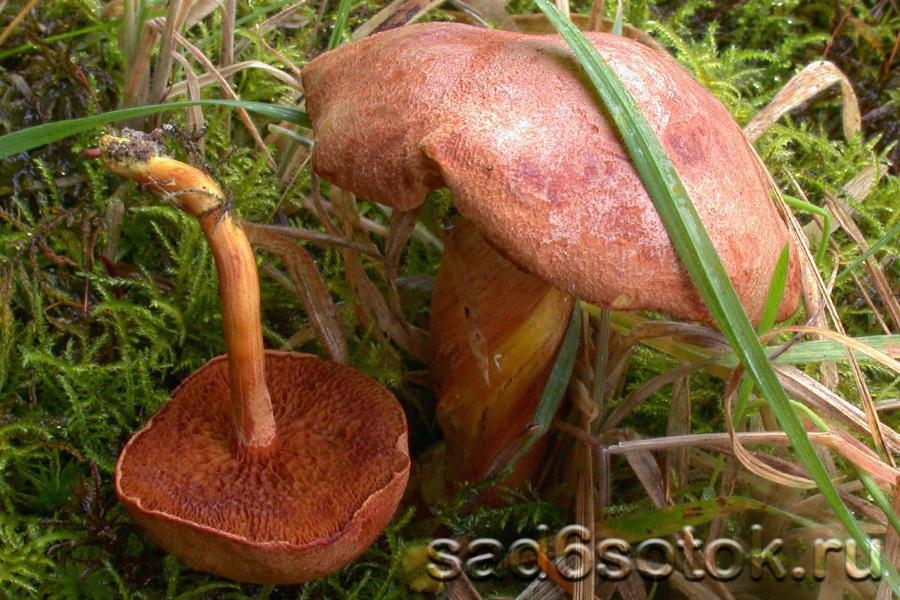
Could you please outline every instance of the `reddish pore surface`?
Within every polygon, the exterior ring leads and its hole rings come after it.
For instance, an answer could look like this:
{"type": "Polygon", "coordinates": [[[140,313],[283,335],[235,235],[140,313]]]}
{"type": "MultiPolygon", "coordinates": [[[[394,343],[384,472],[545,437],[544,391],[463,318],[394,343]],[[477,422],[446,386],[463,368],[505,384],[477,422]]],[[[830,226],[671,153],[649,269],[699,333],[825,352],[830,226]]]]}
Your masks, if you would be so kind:
{"type": "Polygon", "coordinates": [[[214,359],[183,382],[172,394],[172,398],[126,446],[117,469],[117,491],[130,510],[168,514],[192,527],[207,528],[257,544],[277,542],[300,546],[320,544],[341,534],[366,500],[396,480],[408,467],[405,417],[399,404],[390,393],[371,379],[346,367],[308,355],[268,351],[266,355],[267,378],[278,430],[278,447],[269,457],[250,461],[237,459],[232,453],[231,399],[228,380],[228,364],[224,356],[214,359]]]}

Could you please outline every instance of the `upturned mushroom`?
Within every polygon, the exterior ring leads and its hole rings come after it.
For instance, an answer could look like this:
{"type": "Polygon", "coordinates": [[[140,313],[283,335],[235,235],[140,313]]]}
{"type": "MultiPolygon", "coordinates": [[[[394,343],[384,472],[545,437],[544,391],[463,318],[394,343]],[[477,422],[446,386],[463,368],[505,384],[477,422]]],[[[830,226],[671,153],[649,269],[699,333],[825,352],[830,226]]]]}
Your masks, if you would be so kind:
{"type": "Polygon", "coordinates": [[[169,402],[124,446],[116,466],[115,492],[132,517],[157,543],[191,567],[240,581],[273,584],[298,583],[332,573],[362,553],[379,535],[392,516],[403,493],[409,474],[406,421],[402,408],[390,392],[358,371],[305,354],[263,350],[258,278],[252,249],[217,185],[201,171],[166,156],[158,140],[138,132],[124,132],[121,137],[107,135],[100,139],[100,155],[109,170],[161,193],[198,220],[212,250],[219,276],[227,355],[212,359],[178,386],[169,402]]]}
{"type": "MultiPolygon", "coordinates": [[[[619,138],[566,43],[558,35],[527,35],[449,23],[428,23],[389,30],[318,56],[302,70],[307,109],[314,127],[313,168],[320,176],[366,199],[407,211],[422,204],[431,190],[448,186],[459,212],[474,223],[487,241],[517,266],[588,302],[617,310],[650,310],[689,320],[711,320],[619,138]]],[[[747,313],[753,321],[759,320],[774,267],[790,237],[771,199],[765,177],[741,131],[722,104],[667,55],[625,38],[603,33],[586,34],[635,99],[661,141],[707,229],[747,313]]],[[[778,317],[785,318],[795,311],[799,296],[799,268],[793,248],[788,280],[778,317]]]]}

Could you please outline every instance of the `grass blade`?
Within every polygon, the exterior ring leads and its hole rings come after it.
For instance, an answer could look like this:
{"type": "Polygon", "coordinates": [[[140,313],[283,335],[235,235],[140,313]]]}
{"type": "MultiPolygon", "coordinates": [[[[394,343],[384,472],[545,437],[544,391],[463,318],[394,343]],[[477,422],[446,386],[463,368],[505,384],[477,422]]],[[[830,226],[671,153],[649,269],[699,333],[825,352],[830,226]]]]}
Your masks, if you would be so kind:
{"type": "Polygon", "coordinates": [[[866,251],[855,259],[842,271],[837,276],[836,281],[841,281],[847,277],[861,264],[870,257],[889,241],[894,236],[900,231],[900,222],[898,222],[866,251]]]}
{"type": "Polygon", "coordinates": [[[31,150],[82,132],[113,122],[186,107],[201,105],[217,105],[243,108],[251,112],[274,119],[287,121],[311,129],[311,124],[306,113],[298,108],[267,103],[210,99],[167,103],[112,111],[84,118],[50,123],[17,131],[0,137],[0,160],[19,153],[31,150]]]}
{"type": "Polygon", "coordinates": [[[333,30],[328,43],[327,50],[335,49],[342,41],[347,25],[350,9],[352,4],[350,0],[341,0],[339,6],[333,30]]]}
{"type": "Polygon", "coordinates": [[[712,520],[747,511],[760,511],[786,518],[807,527],[816,527],[820,525],[810,520],[794,515],[762,502],[749,498],[733,496],[684,503],[679,505],[666,506],[638,513],[622,515],[611,518],[602,525],[596,535],[596,539],[614,538],[621,539],[631,543],[641,541],[651,537],[661,537],[679,532],[686,526],[696,527],[708,523],[712,520]]]}
{"type": "MultiPolygon", "coordinates": [[[[871,556],[881,556],[872,542],[845,506],[792,407],[735,292],[707,233],[671,162],[634,100],[587,38],[545,0],[534,1],[569,44],[620,132],[637,171],[655,205],[681,259],[715,321],[754,380],[820,491],[840,521],[863,550],[873,552],[871,556]]],[[[885,564],[884,575],[894,592],[900,594],[900,577],[891,565],[885,564]]]]}

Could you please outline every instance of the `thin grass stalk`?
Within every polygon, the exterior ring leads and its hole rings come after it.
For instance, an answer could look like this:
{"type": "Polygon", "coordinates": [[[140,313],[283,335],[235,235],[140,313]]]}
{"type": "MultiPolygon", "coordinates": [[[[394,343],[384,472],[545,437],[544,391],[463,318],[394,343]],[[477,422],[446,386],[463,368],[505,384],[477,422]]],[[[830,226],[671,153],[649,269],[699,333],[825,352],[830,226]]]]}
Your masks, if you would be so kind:
{"type": "Polygon", "coordinates": [[[346,30],[350,11],[352,4],[352,0],[340,0],[338,8],[338,13],[336,17],[335,22],[327,47],[328,51],[335,48],[342,42],[346,30]]]}
{"type": "MultiPolygon", "coordinates": [[[[875,260],[866,259],[865,263],[867,272],[884,306],[891,317],[895,330],[900,326],[900,305],[883,271],[875,260]]],[[[827,204],[842,227],[861,250],[866,251],[868,247],[865,237],[851,217],[835,199],[826,193],[825,198],[827,204]]]]}
{"type": "MultiPolygon", "coordinates": [[[[191,135],[201,132],[197,142],[200,158],[205,157],[205,140],[202,134],[205,128],[205,118],[201,107],[197,106],[193,106],[186,109],[185,121],[187,132],[191,135]]],[[[187,85],[189,100],[195,100],[200,98],[200,87],[198,79],[191,67],[190,63],[187,58],[179,54],[173,55],[181,65],[184,70],[185,78],[187,85]]],[[[193,165],[201,168],[202,165],[193,165]]],[[[196,157],[188,157],[192,160],[196,157]]]]}
{"type": "MultiPolygon", "coordinates": [[[[886,559],[893,564],[897,564],[900,559],[900,536],[895,529],[891,529],[887,533],[883,550],[886,559]]],[[[886,581],[882,581],[879,585],[875,600],[889,600],[893,597],[889,586],[886,581]]],[[[900,514],[900,494],[895,486],[891,508],[892,514],[900,514]]]]}
{"type": "Polygon", "coordinates": [[[150,82],[149,93],[149,102],[158,103],[162,101],[171,70],[173,60],[172,53],[175,49],[175,34],[180,31],[187,16],[191,3],[187,0],[171,0],[166,16],[164,29],[161,35],[159,52],[150,82]]]}
{"type": "MultiPolygon", "coordinates": [[[[677,251],[715,321],[733,347],[775,414],[782,428],[792,440],[794,448],[837,517],[863,550],[880,559],[881,554],[843,502],[807,435],[774,371],[732,286],[708,235],[675,170],[646,120],[627,91],[591,43],[546,0],[534,0],[571,47],[619,130],[635,166],[667,229],[677,251]]],[[[900,594],[900,577],[892,565],[884,564],[884,576],[896,593],[900,594]]]]}
{"type": "Polygon", "coordinates": [[[27,4],[23,7],[15,17],[0,34],[0,46],[12,34],[21,22],[38,3],[41,0],[29,0],[27,4]]]}
{"type": "Polygon", "coordinates": [[[589,17],[587,29],[589,31],[598,31],[602,30],[603,23],[605,19],[605,0],[594,0],[589,17]]]}
{"type": "Polygon", "coordinates": [[[837,276],[837,281],[841,281],[849,276],[861,264],[869,259],[873,254],[879,250],[900,232],[900,221],[893,226],[864,252],[845,267],[837,276]]]}
{"type": "MultiPolygon", "coordinates": [[[[757,330],[758,334],[762,335],[772,328],[775,322],[777,311],[783,295],[787,279],[789,256],[789,246],[786,245],[780,256],[772,278],[760,321],[757,330]]],[[[741,384],[736,401],[734,427],[742,419],[753,385],[753,380],[745,377],[741,384]]]]}
{"type": "MultiPolygon", "coordinates": [[[[234,62],[234,43],[236,8],[236,0],[224,0],[222,4],[222,38],[220,47],[219,70],[221,71],[231,66],[234,62]]],[[[232,86],[233,78],[229,75],[223,75],[229,86],[232,86]]],[[[221,97],[226,98],[224,90],[220,90],[221,97]]]]}

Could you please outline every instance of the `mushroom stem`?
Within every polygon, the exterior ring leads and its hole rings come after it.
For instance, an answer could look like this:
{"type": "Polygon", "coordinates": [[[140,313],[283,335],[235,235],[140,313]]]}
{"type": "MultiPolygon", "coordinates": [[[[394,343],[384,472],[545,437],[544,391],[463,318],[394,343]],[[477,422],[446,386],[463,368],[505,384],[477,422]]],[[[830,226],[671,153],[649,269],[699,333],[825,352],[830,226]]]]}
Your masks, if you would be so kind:
{"type": "Polygon", "coordinates": [[[131,130],[124,130],[121,137],[105,135],[100,138],[100,155],[108,170],[160,193],[198,220],[213,253],[219,280],[224,332],[230,372],[234,444],[237,453],[251,457],[265,454],[276,446],[276,429],[270,397],[265,378],[265,357],[262,334],[258,274],[252,248],[238,221],[228,208],[224,195],[216,183],[201,170],[166,156],[164,147],[154,136],[131,130]]]}

